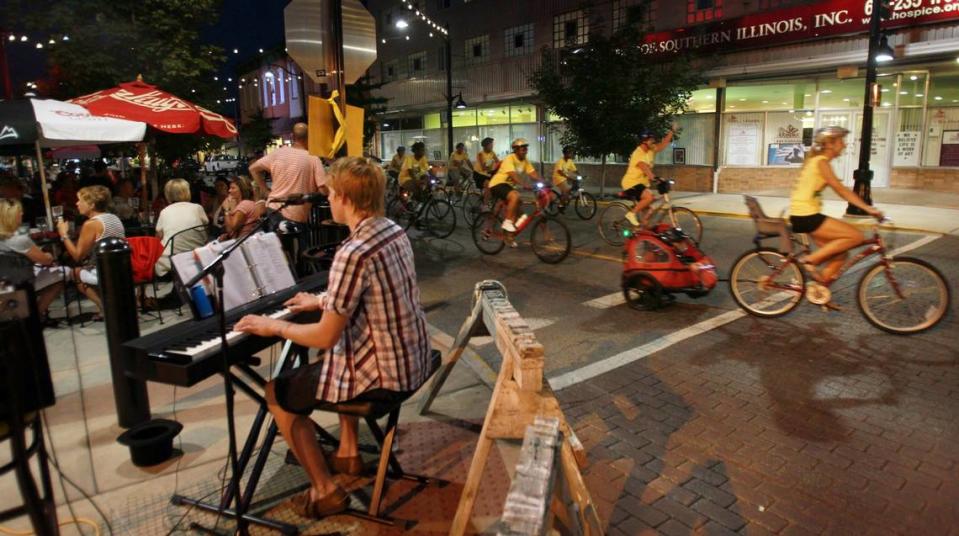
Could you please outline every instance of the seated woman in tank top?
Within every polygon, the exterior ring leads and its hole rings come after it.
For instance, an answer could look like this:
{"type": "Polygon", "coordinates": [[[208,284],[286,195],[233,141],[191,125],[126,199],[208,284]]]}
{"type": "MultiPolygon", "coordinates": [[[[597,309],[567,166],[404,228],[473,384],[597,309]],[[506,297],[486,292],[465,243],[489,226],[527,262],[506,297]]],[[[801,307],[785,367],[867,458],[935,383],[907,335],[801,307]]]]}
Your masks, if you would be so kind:
{"type": "Polygon", "coordinates": [[[830,161],[841,155],[846,147],[845,138],[849,131],[841,127],[834,126],[821,129],[816,134],[812,149],[807,155],[801,172],[793,187],[790,200],[790,220],[793,232],[810,234],[819,248],[812,253],[799,259],[807,273],[821,282],[828,281],[839,270],[846,258],[849,250],[861,244],[864,239],[863,234],[852,225],[821,213],[822,205],[821,195],[826,186],[831,187],[840,197],[878,219],[882,218],[882,212],[864,202],[859,196],[843,185],[830,166],[830,161]],[[820,264],[829,262],[821,273],[816,269],[820,264]]]}
{"type": "Polygon", "coordinates": [[[105,186],[89,186],[78,190],[77,211],[88,218],[81,228],[75,243],[69,235],[69,224],[61,220],[57,226],[65,251],[79,265],[74,270],[74,279],[79,290],[97,306],[99,313],[94,320],[102,320],[102,303],[95,287],[98,283],[94,247],[98,240],[111,237],[125,238],[124,228],[119,218],[114,214],[107,212],[111,202],[111,193],[105,186]]]}

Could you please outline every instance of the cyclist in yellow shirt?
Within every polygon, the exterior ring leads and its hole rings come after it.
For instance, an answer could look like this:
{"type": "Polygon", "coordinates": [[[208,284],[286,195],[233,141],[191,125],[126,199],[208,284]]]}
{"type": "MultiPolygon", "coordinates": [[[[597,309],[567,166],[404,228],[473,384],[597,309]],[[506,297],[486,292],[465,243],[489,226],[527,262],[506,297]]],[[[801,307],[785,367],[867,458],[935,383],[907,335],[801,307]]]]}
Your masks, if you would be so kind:
{"type": "Polygon", "coordinates": [[[831,187],[840,197],[878,219],[882,219],[882,212],[864,202],[857,194],[845,187],[835,174],[830,164],[831,160],[841,155],[846,147],[845,136],[849,133],[845,128],[834,126],[819,130],[814,139],[813,147],[807,155],[799,177],[794,184],[790,199],[790,221],[793,232],[810,234],[818,247],[816,251],[798,260],[807,272],[819,282],[828,281],[843,265],[849,250],[861,244],[864,240],[863,234],[850,224],[821,214],[822,205],[821,196],[826,186],[831,187]],[[817,272],[817,266],[828,261],[821,274],[817,272]]]}
{"type": "Polygon", "coordinates": [[[638,226],[645,225],[647,216],[642,218],[642,224],[638,216],[647,209],[654,199],[653,194],[650,190],[651,182],[655,176],[653,170],[655,155],[669,146],[672,140],[675,128],[675,123],[672,128],[660,142],[656,143],[654,135],[649,131],[645,131],[641,134],[640,143],[631,155],[626,172],[621,182],[621,186],[627,197],[635,202],[632,212],[626,213],[626,218],[631,225],[638,226]]]}
{"type": "Polygon", "coordinates": [[[562,150],[564,156],[555,163],[552,178],[553,186],[559,189],[561,194],[560,205],[564,206],[568,203],[570,186],[567,182],[569,180],[575,180],[577,176],[577,169],[573,161],[574,151],[573,146],[564,146],[562,150]]]}
{"type": "Polygon", "coordinates": [[[404,146],[398,146],[395,153],[387,167],[387,172],[394,177],[398,177],[405,159],[405,152],[406,150],[404,146]]]}
{"type": "Polygon", "coordinates": [[[422,142],[416,142],[411,147],[412,151],[412,155],[407,156],[404,160],[399,175],[399,183],[401,188],[413,194],[415,198],[419,198],[419,194],[424,190],[428,173],[430,169],[430,165],[428,160],[425,155],[425,144],[422,142]]]}
{"type": "Polygon", "coordinates": [[[476,164],[473,175],[477,188],[486,190],[489,186],[489,181],[496,171],[496,167],[499,163],[499,159],[493,149],[494,139],[489,137],[482,139],[481,146],[482,150],[477,153],[476,160],[476,164]]]}
{"type": "Polygon", "coordinates": [[[489,183],[490,191],[494,199],[499,199],[507,202],[506,216],[502,224],[502,229],[507,232],[516,233],[515,220],[520,202],[520,196],[516,186],[527,186],[528,180],[534,180],[539,179],[538,173],[527,158],[529,143],[523,138],[518,138],[512,142],[513,153],[504,159],[500,164],[499,169],[489,183]]]}
{"type": "Polygon", "coordinates": [[[461,142],[456,144],[454,152],[450,154],[448,165],[448,178],[450,182],[458,188],[472,178],[473,171],[469,156],[465,148],[465,144],[461,142]]]}

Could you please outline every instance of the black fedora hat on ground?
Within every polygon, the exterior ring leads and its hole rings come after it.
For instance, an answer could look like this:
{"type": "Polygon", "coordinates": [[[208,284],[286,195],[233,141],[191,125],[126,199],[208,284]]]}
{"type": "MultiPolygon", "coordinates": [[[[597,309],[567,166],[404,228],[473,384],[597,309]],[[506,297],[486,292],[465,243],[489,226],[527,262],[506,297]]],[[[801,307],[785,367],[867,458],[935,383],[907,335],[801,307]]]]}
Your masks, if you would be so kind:
{"type": "Polygon", "coordinates": [[[173,454],[173,438],[179,434],[183,427],[181,423],[165,419],[153,419],[130,428],[116,439],[119,443],[129,447],[133,464],[140,467],[156,465],[170,459],[173,454]]]}

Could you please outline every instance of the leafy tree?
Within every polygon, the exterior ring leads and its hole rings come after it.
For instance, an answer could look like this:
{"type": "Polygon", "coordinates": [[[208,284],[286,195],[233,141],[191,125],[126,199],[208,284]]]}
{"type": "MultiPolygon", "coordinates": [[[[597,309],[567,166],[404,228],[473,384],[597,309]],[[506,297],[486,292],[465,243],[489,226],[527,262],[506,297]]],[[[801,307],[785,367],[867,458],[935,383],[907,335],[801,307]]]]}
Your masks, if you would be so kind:
{"type": "Polygon", "coordinates": [[[672,116],[683,112],[692,90],[702,82],[701,76],[691,67],[690,57],[679,55],[657,58],[644,55],[638,46],[646,30],[642,23],[642,9],[630,10],[624,27],[608,35],[598,32],[590,35],[588,44],[578,48],[560,50],[544,49],[542,66],[531,77],[530,81],[548,110],[565,119],[565,128],[560,135],[562,144],[575,146],[578,154],[602,159],[602,178],[601,189],[605,189],[607,155],[629,155],[639,143],[640,134],[646,129],[663,135],[670,126],[672,116]]]}
{"type": "Polygon", "coordinates": [[[384,83],[373,83],[367,73],[353,84],[346,87],[347,101],[349,105],[360,107],[364,109],[364,129],[363,133],[365,148],[369,149],[373,141],[381,115],[387,110],[386,105],[390,99],[374,96],[374,92],[382,87],[384,83]]]}
{"type": "Polygon", "coordinates": [[[270,143],[274,136],[272,132],[271,124],[274,119],[264,117],[262,111],[257,111],[255,115],[251,116],[248,121],[242,124],[240,128],[240,136],[245,152],[249,154],[264,149],[270,143]]]}
{"type": "MultiPolygon", "coordinates": [[[[217,21],[222,0],[6,0],[3,26],[23,28],[30,32],[53,37],[68,35],[69,41],[60,41],[46,49],[49,65],[45,96],[68,99],[113,87],[120,83],[134,80],[141,74],[145,81],[173,94],[211,109],[215,108],[216,99],[224,97],[222,84],[212,80],[225,59],[222,48],[201,43],[201,31],[217,21]]],[[[191,154],[211,143],[202,136],[169,135],[156,133],[157,154],[166,162],[191,154]]]]}

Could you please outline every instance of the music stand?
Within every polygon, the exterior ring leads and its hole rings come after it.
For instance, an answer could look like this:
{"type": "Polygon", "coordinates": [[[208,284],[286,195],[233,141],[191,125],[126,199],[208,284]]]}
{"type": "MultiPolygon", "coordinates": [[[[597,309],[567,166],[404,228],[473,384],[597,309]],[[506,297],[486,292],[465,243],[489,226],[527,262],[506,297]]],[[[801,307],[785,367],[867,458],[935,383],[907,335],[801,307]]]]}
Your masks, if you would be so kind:
{"type": "MultiPolygon", "coordinates": [[[[247,233],[236,239],[231,245],[224,249],[208,264],[200,269],[198,273],[184,284],[188,292],[205,277],[213,274],[216,296],[221,344],[222,373],[225,389],[228,431],[228,456],[231,469],[231,491],[235,505],[234,514],[237,524],[236,533],[245,536],[249,535],[246,508],[241,494],[240,485],[241,475],[237,475],[238,461],[234,412],[234,388],[230,368],[229,355],[227,350],[226,311],[224,299],[223,280],[225,271],[223,262],[252,235],[264,229],[269,221],[269,212],[261,216],[256,226],[247,233]]],[[[286,200],[276,211],[301,201],[303,200],[286,200]]],[[[194,524],[194,528],[210,534],[216,534],[213,530],[194,524]]],[[[223,505],[228,508],[229,504],[223,505]]]]}

